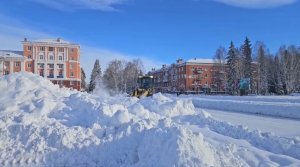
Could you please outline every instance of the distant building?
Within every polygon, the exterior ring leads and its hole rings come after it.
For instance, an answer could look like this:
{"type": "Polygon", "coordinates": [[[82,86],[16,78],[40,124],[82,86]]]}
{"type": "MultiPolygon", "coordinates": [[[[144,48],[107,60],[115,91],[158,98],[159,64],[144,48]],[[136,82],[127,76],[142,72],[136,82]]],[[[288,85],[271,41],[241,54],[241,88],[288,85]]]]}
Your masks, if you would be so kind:
{"type": "MultiPolygon", "coordinates": [[[[225,93],[226,89],[226,72],[227,66],[225,61],[222,67],[213,59],[202,59],[195,58],[183,62],[183,59],[179,59],[174,63],[169,65],[163,64],[162,68],[158,69],[152,68],[152,71],[149,71],[147,75],[151,75],[155,78],[154,80],[155,84],[156,92],[187,92],[194,93],[205,92],[207,91],[213,93],[225,93]]],[[[256,62],[253,62],[253,81],[252,79],[254,92],[257,88],[258,78],[258,73],[257,71],[258,67],[256,62]]]]}
{"type": "Polygon", "coordinates": [[[190,92],[200,92],[206,90],[204,89],[208,89],[211,91],[225,92],[225,87],[216,87],[214,83],[212,83],[212,74],[213,66],[215,63],[213,59],[198,59],[194,58],[196,59],[191,59],[183,62],[183,59],[179,59],[173,64],[167,66],[166,64],[162,65],[162,68],[158,69],[152,69],[147,75],[153,75],[155,79],[156,87],[156,91],[161,92],[171,92],[175,91],[190,92]]]}
{"type": "Polygon", "coordinates": [[[53,82],[55,84],[79,90],[81,90],[81,73],[80,58],[81,50],[80,45],[71,43],[63,40],[59,38],[57,39],[48,39],[29,41],[25,38],[22,42],[23,46],[23,51],[0,50],[0,75],[7,75],[16,72],[24,71],[31,72],[46,78],[53,82]]]}

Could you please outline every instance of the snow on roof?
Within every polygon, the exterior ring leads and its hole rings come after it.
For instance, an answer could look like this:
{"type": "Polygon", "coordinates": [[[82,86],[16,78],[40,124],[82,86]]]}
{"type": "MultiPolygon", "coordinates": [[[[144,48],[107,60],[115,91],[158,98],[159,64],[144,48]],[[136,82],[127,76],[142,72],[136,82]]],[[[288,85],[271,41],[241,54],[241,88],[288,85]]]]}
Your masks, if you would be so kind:
{"type": "Polygon", "coordinates": [[[0,57],[23,57],[23,51],[19,51],[7,50],[0,50],[0,57]]]}
{"type": "MultiPolygon", "coordinates": [[[[188,61],[183,61],[179,63],[176,63],[174,64],[179,65],[187,63],[192,63],[207,64],[213,64],[215,63],[214,59],[205,59],[193,58],[195,59],[186,60],[188,61]]],[[[160,68],[153,71],[150,71],[150,73],[157,72],[162,70],[166,70],[172,66],[170,65],[166,65],[166,67],[164,68],[160,68]]]]}
{"type": "Polygon", "coordinates": [[[59,43],[67,44],[71,44],[73,43],[60,39],[60,41],[58,42],[58,39],[40,39],[38,40],[34,40],[30,42],[35,42],[50,43],[59,43]]]}
{"type": "Polygon", "coordinates": [[[202,59],[194,58],[196,59],[191,59],[185,62],[190,63],[200,63],[207,64],[211,64],[215,63],[214,59],[202,59]]]}

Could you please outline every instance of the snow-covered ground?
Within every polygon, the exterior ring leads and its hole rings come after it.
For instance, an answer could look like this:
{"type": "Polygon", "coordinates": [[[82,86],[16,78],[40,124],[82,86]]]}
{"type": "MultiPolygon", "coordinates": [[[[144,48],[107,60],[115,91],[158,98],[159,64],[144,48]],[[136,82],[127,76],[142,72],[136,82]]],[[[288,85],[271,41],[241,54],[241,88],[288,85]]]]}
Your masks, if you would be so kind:
{"type": "MultiPolygon", "coordinates": [[[[300,120],[276,117],[253,114],[235,112],[218,110],[208,109],[204,109],[206,111],[210,114],[211,114],[214,119],[216,119],[229,122],[234,125],[243,125],[247,126],[250,130],[258,130],[256,129],[266,132],[271,132],[275,134],[276,135],[287,137],[291,137],[300,136],[300,129],[299,131],[300,124],[300,120]]],[[[204,110],[199,108],[195,108],[196,113],[197,112],[202,110],[204,110]]]]}
{"type": "MultiPolygon", "coordinates": [[[[223,110],[241,112],[257,114],[274,116],[290,118],[295,118],[300,119],[300,96],[241,96],[207,96],[199,95],[201,96],[195,95],[182,95],[178,98],[184,99],[188,99],[192,100],[195,107],[223,110]]],[[[172,96],[171,94],[167,96],[172,96]]]]}
{"type": "Polygon", "coordinates": [[[61,89],[46,79],[29,73],[21,72],[1,77],[0,78],[0,166],[106,166],[154,166],[158,167],[189,166],[226,166],[230,167],[251,166],[267,167],[272,166],[300,166],[300,137],[293,137],[277,136],[271,133],[253,130],[241,125],[235,125],[215,119],[207,112],[203,110],[195,110],[193,99],[166,96],[158,93],[151,98],[140,99],[121,96],[105,98],[98,96],[66,89],[61,89]]]}

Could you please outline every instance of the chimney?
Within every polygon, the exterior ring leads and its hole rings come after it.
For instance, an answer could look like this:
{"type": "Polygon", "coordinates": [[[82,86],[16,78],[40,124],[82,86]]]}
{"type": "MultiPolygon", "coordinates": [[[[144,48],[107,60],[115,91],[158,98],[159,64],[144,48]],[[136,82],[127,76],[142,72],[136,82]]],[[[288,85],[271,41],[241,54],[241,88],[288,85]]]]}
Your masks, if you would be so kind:
{"type": "Polygon", "coordinates": [[[155,71],[155,68],[152,68],[152,71],[155,71]]]}
{"type": "Polygon", "coordinates": [[[57,42],[60,42],[60,38],[57,38],[57,42]]]}
{"type": "Polygon", "coordinates": [[[24,42],[27,42],[27,38],[24,38],[24,42]]]}
{"type": "Polygon", "coordinates": [[[179,63],[179,59],[178,58],[176,62],[179,63]]]}

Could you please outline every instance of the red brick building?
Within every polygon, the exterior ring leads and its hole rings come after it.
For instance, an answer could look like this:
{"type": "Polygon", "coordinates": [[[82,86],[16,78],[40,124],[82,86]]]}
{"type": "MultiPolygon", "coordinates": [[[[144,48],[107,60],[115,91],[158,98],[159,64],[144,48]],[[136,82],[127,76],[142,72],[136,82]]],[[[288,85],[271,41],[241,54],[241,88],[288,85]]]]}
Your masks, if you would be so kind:
{"type": "Polygon", "coordinates": [[[183,59],[179,59],[174,63],[170,65],[162,64],[162,68],[158,69],[152,69],[147,75],[153,75],[155,79],[156,89],[157,92],[171,92],[175,91],[188,92],[200,92],[208,89],[212,92],[224,92],[225,88],[225,85],[218,85],[214,83],[213,76],[214,64],[215,64],[213,59],[200,59],[194,58],[196,59],[191,59],[183,62],[183,59]]]}

